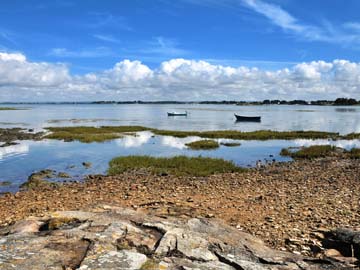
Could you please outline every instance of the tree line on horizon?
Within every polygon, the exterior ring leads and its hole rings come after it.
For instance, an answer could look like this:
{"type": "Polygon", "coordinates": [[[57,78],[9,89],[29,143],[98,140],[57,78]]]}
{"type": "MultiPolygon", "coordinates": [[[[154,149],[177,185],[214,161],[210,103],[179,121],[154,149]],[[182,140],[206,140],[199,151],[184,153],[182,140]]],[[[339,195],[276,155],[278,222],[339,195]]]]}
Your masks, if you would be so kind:
{"type": "Polygon", "coordinates": [[[335,100],[317,100],[313,101],[299,100],[277,100],[279,99],[271,100],[267,99],[262,101],[234,101],[236,100],[229,101],[225,100],[221,101],[190,101],[186,102],[178,101],[139,101],[141,100],[135,101],[97,101],[91,103],[98,104],[214,104],[237,105],[333,105],[338,106],[360,105],[360,100],[358,101],[352,98],[338,98],[335,100]]]}
{"type": "Polygon", "coordinates": [[[360,101],[353,98],[338,98],[335,100],[319,100],[309,101],[297,99],[298,100],[282,100],[276,99],[272,100],[268,99],[261,101],[237,101],[233,100],[211,101],[148,101],[143,101],[139,100],[129,101],[84,101],[62,102],[0,102],[0,104],[55,104],[53,105],[60,104],[208,104],[241,105],[326,105],[343,106],[360,105],[360,101]]]}

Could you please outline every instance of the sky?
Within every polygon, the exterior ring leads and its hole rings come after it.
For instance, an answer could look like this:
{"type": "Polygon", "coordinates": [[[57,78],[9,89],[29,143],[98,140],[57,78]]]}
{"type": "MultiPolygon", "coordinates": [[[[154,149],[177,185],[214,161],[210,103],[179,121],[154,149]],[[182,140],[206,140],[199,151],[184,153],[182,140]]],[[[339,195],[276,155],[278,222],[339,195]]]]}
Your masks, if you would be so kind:
{"type": "Polygon", "coordinates": [[[83,101],[106,100],[203,100],[324,99],[334,99],[338,97],[352,97],[360,99],[360,8],[360,1],[354,0],[155,0],[2,0],[0,10],[0,102],[13,101],[83,101]]]}

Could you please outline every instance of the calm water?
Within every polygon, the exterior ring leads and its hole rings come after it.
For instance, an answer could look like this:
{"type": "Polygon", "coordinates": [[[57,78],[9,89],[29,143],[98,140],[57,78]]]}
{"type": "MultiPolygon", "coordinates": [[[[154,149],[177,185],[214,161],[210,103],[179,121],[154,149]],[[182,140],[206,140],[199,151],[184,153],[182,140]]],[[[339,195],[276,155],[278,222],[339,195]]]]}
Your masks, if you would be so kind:
{"type": "MultiPolygon", "coordinates": [[[[282,106],[261,106],[183,105],[33,105],[20,107],[30,107],[30,110],[8,111],[0,111],[0,127],[21,127],[41,129],[47,126],[92,125],[140,125],[164,129],[195,130],[234,129],[246,131],[263,129],[280,130],[316,130],[337,132],[341,133],[360,132],[360,108],[354,107],[282,106]],[[233,113],[237,113],[245,115],[262,115],[262,123],[235,123],[233,113]],[[190,113],[188,117],[167,117],[167,111],[186,111],[190,113]]],[[[351,141],[303,140],[285,141],[281,140],[263,141],[239,141],[242,146],[234,147],[228,147],[222,146],[218,149],[207,151],[194,151],[187,148],[184,144],[200,139],[195,137],[177,138],[166,136],[154,136],[149,132],[140,132],[137,137],[131,136],[103,143],[97,143],[85,144],[77,142],[68,143],[52,140],[46,140],[38,142],[28,141],[23,141],[18,145],[0,148],[0,181],[11,181],[12,185],[5,187],[0,187],[0,192],[15,191],[22,182],[33,172],[44,169],[52,169],[58,172],[66,172],[77,179],[82,179],[84,175],[98,173],[106,173],[108,163],[113,157],[131,155],[173,156],[178,155],[219,157],[230,160],[241,166],[254,166],[257,161],[267,162],[274,159],[278,161],[286,161],[290,159],[279,156],[280,150],[285,147],[318,144],[333,144],[345,148],[360,147],[360,140],[351,141]],[[92,162],[92,167],[87,169],[82,166],[82,162],[92,162]]]]}
{"type": "Polygon", "coordinates": [[[157,128],[183,130],[200,130],[233,129],[247,131],[263,129],[280,130],[313,130],[337,132],[343,133],[360,132],[360,107],[309,106],[287,106],[283,105],[255,106],[209,105],[141,105],[135,104],[132,105],[16,105],[20,107],[27,107],[31,110],[7,111],[0,111],[0,127],[22,126],[27,127],[34,127],[38,129],[48,126],[89,125],[140,125],[157,128]],[[235,123],[234,113],[245,115],[260,115],[262,119],[261,123],[235,123]],[[189,111],[188,117],[167,117],[167,111],[189,111]]]}

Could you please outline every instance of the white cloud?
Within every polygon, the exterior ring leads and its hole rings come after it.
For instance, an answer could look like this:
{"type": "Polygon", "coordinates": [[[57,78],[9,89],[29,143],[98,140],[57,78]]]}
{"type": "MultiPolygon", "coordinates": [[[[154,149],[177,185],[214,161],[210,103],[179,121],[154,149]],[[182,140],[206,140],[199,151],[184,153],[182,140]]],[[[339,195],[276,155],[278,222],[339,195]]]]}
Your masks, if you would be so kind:
{"type": "Polygon", "coordinates": [[[89,16],[90,21],[83,26],[96,29],[101,28],[101,29],[106,28],[115,28],[118,30],[132,31],[133,30],[131,26],[129,26],[129,25],[126,18],[121,16],[116,16],[110,13],[104,12],[92,12],[88,14],[89,16]]]}
{"type": "Polygon", "coordinates": [[[0,53],[0,86],[2,86],[15,91],[17,87],[33,88],[44,87],[56,87],[70,80],[70,76],[68,72],[68,68],[62,64],[54,64],[39,62],[36,63],[27,61],[25,55],[18,53],[0,53]]]}
{"type": "Polygon", "coordinates": [[[308,24],[301,21],[279,6],[274,4],[271,4],[261,0],[240,0],[247,7],[269,19],[273,24],[279,26],[284,30],[294,34],[302,38],[307,41],[319,41],[337,44],[344,46],[352,46],[359,49],[360,41],[360,37],[358,33],[360,29],[360,22],[349,22],[339,26],[336,26],[325,20],[319,25],[308,24]]]}
{"type": "Polygon", "coordinates": [[[276,5],[266,3],[262,1],[258,0],[243,0],[244,3],[255,11],[265,16],[269,19],[275,24],[285,29],[294,30],[292,31],[300,32],[304,31],[306,27],[298,23],[296,19],[291,15],[280,7],[276,5]]]}
{"type": "Polygon", "coordinates": [[[165,55],[171,57],[173,57],[185,55],[189,53],[187,50],[182,49],[178,47],[178,43],[176,40],[167,38],[160,36],[158,37],[154,37],[152,41],[148,42],[145,44],[146,48],[141,49],[140,48],[139,53],[146,54],[150,54],[165,55]]]}
{"type": "Polygon", "coordinates": [[[244,100],[281,99],[333,99],[339,97],[349,97],[360,98],[360,63],[351,62],[346,60],[335,60],[331,62],[317,61],[298,64],[291,67],[271,71],[243,66],[235,67],[214,64],[204,61],[181,59],[173,59],[162,62],[158,68],[151,68],[139,61],[124,60],[115,64],[113,68],[99,72],[95,72],[82,75],[71,75],[66,65],[37,62],[32,62],[26,59],[25,55],[18,53],[12,54],[0,53],[0,101],[39,101],[110,100],[244,100]]]}
{"type": "Polygon", "coordinates": [[[120,43],[121,41],[113,36],[111,35],[98,34],[94,34],[93,37],[99,40],[107,42],[116,43],[120,43]]]}
{"type": "Polygon", "coordinates": [[[109,56],[115,55],[114,54],[109,48],[105,47],[98,47],[94,49],[86,49],[74,51],[66,49],[67,48],[53,48],[49,53],[49,55],[62,58],[93,58],[109,56]]]}

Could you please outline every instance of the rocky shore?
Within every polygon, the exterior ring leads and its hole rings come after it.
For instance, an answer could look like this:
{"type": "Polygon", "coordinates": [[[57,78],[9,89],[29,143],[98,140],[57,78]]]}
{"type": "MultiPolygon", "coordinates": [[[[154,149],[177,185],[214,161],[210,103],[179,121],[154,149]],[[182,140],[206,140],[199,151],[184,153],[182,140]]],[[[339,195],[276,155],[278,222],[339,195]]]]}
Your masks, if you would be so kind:
{"type": "Polygon", "coordinates": [[[16,141],[21,140],[41,140],[43,137],[45,133],[43,132],[36,132],[32,129],[14,128],[0,128],[0,147],[4,147],[17,144],[16,141]]]}
{"type": "Polygon", "coordinates": [[[360,160],[330,157],[312,160],[300,160],[289,163],[274,163],[242,173],[233,173],[213,175],[208,177],[176,177],[169,175],[152,175],[145,171],[139,171],[113,176],[89,176],[85,183],[70,182],[60,185],[49,185],[45,183],[28,190],[0,196],[0,225],[8,226],[29,216],[46,216],[52,211],[75,210],[83,210],[102,203],[131,208],[158,217],[189,219],[194,218],[220,219],[238,231],[249,233],[265,241],[267,245],[281,251],[290,251],[292,254],[322,258],[328,250],[324,245],[324,238],[327,232],[340,227],[356,228],[360,226],[360,185],[358,184],[360,172],[360,160]]]}
{"type": "MultiPolygon", "coordinates": [[[[264,245],[262,241],[248,234],[226,225],[217,220],[198,218],[187,219],[146,215],[141,212],[122,208],[104,205],[87,211],[65,211],[52,213],[40,218],[32,217],[0,230],[0,269],[5,270],[26,270],[30,269],[45,270],[49,269],[56,270],[101,270],[121,269],[132,270],[187,270],[191,269],[206,270],[300,270],[304,269],[315,270],[329,270],[354,269],[355,256],[345,257],[332,258],[326,256],[320,259],[312,258],[271,249],[264,245]],[[338,261],[342,258],[343,262],[338,261]]],[[[360,236],[357,232],[342,230],[328,241],[346,244],[354,242],[360,236]],[[351,239],[347,242],[349,235],[351,239]]],[[[340,252],[336,249],[332,249],[333,254],[340,252]]]]}

